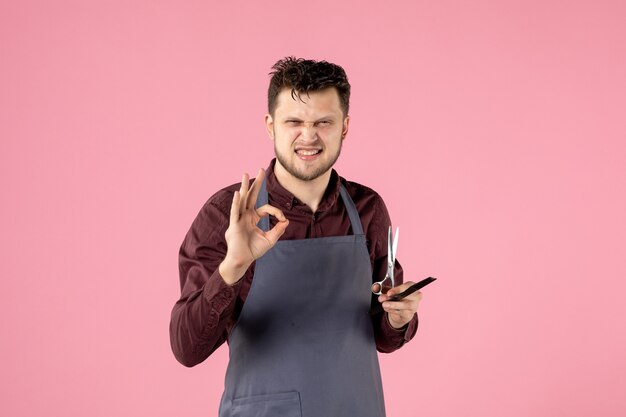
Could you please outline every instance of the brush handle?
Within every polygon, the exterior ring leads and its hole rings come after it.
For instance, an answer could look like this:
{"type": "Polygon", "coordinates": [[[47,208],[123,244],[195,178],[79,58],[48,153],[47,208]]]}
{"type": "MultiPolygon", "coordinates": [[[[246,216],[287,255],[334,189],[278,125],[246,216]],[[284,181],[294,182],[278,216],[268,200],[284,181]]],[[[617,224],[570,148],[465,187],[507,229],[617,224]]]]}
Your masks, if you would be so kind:
{"type": "Polygon", "coordinates": [[[436,280],[436,278],[430,277],[422,280],[412,285],[404,291],[398,294],[391,296],[387,301],[398,301],[415,292],[436,280]]]}

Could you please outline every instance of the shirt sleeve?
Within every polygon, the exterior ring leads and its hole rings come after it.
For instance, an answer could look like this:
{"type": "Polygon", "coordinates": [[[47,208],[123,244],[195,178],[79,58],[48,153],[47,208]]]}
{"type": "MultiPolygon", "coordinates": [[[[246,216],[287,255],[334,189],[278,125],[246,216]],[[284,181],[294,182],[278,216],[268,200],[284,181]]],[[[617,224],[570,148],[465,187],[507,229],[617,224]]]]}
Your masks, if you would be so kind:
{"type": "MultiPolygon", "coordinates": [[[[410,322],[401,329],[394,329],[388,321],[387,313],[383,310],[376,296],[372,297],[372,320],[377,351],[384,353],[389,353],[398,349],[415,336],[418,326],[418,317],[416,313],[410,322]]],[[[370,255],[373,268],[373,283],[382,280],[386,274],[387,266],[387,239],[388,229],[391,224],[390,216],[382,198],[378,197],[376,201],[375,215],[370,222],[367,233],[370,243],[370,255]]],[[[394,273],[395,287],[403,283],[403,270],[398,260],[396,260],[394,273]]]]}
{"type": "Polygon", "coordinates": [[[229,223],[229,206],[233,196],[222,190],[207,201],[194,221],[181,246],[179,254],[179,268],[181,296],[172,309],[170,325],[170,341],[173,352],[177,360],[184,365],[190,367],[202,362],[226,340],[228,335],[227,328],[235,313],[236,302],[241,280],[233,286],[228,285],[220,275],[218,268],[226,253],[226,244],[224,235],[229,223]]]}

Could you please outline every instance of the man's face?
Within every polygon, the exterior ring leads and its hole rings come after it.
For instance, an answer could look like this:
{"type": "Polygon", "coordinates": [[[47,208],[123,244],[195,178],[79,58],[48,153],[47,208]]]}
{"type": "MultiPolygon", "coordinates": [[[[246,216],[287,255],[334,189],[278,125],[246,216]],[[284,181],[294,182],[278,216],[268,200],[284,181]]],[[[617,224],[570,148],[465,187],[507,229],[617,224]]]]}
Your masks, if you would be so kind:
{"type": "Polygon", "coordinates": [[[330,171],[340,154],[343,139],[347,133],[348,129],[349,118],[343,116],[339,97],[335,88],[331,87],[326,89],[301,95],[301,100],[296,95],[295,100],[291,95],[291,90],[286,88],[279,93],[273,117],[268,114],[265,119],[269,137],[273,139],[278,169],[282,168],[294,177],[303,181],[311,181],[330,171]]]}

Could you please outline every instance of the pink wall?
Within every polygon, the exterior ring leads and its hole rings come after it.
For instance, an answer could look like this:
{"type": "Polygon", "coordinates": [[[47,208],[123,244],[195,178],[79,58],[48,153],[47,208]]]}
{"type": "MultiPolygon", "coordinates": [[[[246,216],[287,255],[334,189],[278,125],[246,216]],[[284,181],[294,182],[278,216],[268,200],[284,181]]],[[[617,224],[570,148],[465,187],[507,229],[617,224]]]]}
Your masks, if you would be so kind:
{"type": "Polygon", "coordinates": [[[334,61],[345,66],[353,86],[351,131],[337,170],[345,177],[374,187],[385,197],[394,222],[403,229],[399,255],[409,277],[437,276],[440,280],[425,290],[418,338],[395,354],[381,357],[389,416],[524,416],[626,416],[626,283],[626,42],[624,1],[582,1],[414,1],[377,3],[322,1],[305,6],[298,2],[116,1],[0,1],[0,183],[1,191],[0,309],[1,359],[0,416],[215,416],[228,354],[225,348],[194,369],[182,368],[171,354],[168,337],[169,313],[178,295],[177,250],[200,206],[214,191],[267,164],[273,152],[262,125],[269,66],[287,54],[334,61]]]}

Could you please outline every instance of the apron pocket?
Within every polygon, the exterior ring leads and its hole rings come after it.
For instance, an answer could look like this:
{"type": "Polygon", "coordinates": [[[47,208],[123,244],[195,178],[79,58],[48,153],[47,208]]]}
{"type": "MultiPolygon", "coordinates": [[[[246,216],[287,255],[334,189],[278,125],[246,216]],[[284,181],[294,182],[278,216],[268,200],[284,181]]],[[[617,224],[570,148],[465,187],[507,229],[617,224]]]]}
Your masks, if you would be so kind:
{"type": "Polygon", "coordinates": [[[234,399],[233,402],[232,417],[301,417],[301,405],[299,393],[296,391],[293,392],[259,395],[234,399]]]}

